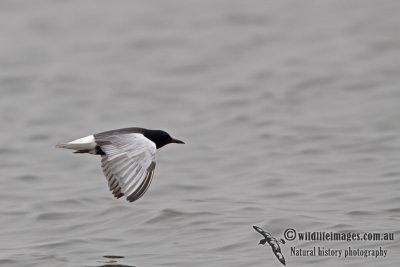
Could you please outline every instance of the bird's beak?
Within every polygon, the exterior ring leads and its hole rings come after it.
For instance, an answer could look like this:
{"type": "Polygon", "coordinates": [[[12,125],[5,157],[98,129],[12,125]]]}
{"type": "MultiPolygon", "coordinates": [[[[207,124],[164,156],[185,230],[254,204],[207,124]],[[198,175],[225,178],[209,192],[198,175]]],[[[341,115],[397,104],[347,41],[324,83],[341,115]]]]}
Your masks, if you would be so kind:
{"type": "Polygon", "coordinates": [[[177,139],[173,139],[172,138],[171,143],[184,144],[186,144],[182,141],[177,139]]]}

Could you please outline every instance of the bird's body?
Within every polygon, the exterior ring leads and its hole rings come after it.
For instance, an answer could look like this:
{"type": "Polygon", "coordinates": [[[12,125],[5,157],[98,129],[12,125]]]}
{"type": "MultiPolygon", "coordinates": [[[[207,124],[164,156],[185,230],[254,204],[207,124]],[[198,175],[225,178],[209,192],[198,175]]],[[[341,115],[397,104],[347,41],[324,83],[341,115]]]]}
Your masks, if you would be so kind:
{"type": "Polygon", "coordinates": [[[131,127],[103,132],[87,136],[70,142],[57,145],[56,147],[76,150],[75,153],[87,153],[97,155],[101,155],[101,164],[103,172],[107,179],[109,187],[115,197],[119,198],[125,195],[128,201],[133,202],[140,198],[147,190],[151,182],[156,164],[155,159],[156,150],[170,143],[178,143],[183,144],[181,140],[174,139],[166,132],[159,130],[152,130],[135,127],[131,127]]]}
{"type": "Polygon", "coordinates": [[[278,240],[272,236],[269,232],[264,231],[264,230],[257,226],[253,226],[253,227],[256,231],[262,235],[263,235],[264,239],[259,240],[259,244],[264,245],[267,243],[271,246],[273,252],[279,261],[284,265],[286,265],[286,262],[284,257],[281,251],[281,249],[278,243],[285,244],[285,242],[283,239],[279,240],[278,240]]]}

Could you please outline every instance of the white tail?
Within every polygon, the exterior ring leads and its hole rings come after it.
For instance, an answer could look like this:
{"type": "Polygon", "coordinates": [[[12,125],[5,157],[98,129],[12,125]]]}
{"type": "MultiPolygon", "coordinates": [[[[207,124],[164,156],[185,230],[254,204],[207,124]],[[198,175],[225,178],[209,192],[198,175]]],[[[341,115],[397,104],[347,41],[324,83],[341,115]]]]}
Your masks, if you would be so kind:
{"type": "Polygon", "coordinates": [[[56,145],[56,147],[61,148],[71,149],[78,150],[90,150],[95,148],[96,146],[95,140],[93,135],[90,135],[70,142],[68,143],[61,143],[56,145]]]}

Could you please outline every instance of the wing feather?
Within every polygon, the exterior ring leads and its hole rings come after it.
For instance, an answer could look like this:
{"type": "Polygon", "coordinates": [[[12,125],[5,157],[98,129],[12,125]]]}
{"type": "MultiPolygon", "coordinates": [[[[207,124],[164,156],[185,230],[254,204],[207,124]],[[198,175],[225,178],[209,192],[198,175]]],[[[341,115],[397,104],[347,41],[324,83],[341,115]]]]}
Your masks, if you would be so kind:
{"type": "Polygon", "coordinates": [[[95,140],[105,154],[102,158],[101,164],[103,172],[107,179],[110,190],[117,198],[125,195],[128,201],[132,202],[138,200],[147,190],[153,178],[155,166],[155,159],[156,147],[154,143],[139,133],[128,133],[117,135],[95,135],[95,140]]]}

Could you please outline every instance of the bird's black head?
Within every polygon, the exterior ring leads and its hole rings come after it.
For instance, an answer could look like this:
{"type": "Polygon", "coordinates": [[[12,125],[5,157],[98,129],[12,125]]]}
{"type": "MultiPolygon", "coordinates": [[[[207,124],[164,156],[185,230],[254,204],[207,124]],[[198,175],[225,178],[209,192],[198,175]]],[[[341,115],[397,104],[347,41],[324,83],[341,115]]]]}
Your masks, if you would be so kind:
{"type": "Polygon", "coordinates": [[[268,241],[266,239],[262,239],[259,241],[259,245],[266,245],[264,244],[268,241]]]}
{"type": "Polygon", "coordinates": [[[184,144],[184,142],[173,138],[166,132],[161,130],[145,130],[143,133],[144,136],[152,141],[156,144],[156,148],[158,149],[170,143],[173,143],[184,144]]]}

